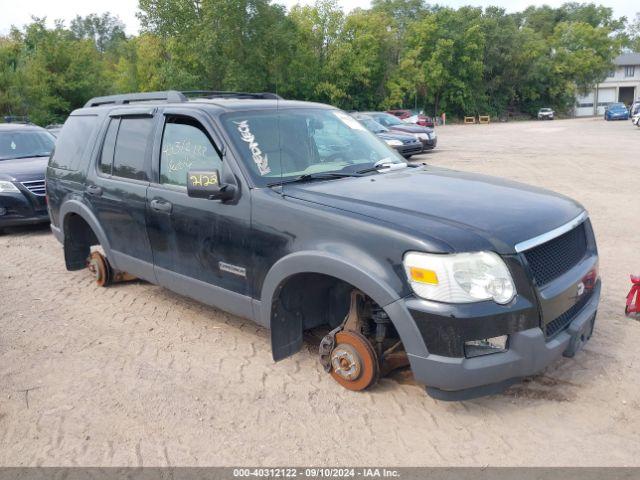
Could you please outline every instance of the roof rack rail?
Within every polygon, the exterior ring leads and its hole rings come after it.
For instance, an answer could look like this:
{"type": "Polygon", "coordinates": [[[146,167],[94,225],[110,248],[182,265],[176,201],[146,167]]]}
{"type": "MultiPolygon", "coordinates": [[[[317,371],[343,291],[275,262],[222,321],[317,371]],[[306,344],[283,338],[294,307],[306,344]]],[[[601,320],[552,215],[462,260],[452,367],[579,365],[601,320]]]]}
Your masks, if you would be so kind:
{"type": "Polygon", "coordinates": [[[282,100],[283,98],[277,94],[268,92],[256,93],[244,92],[222,91],[196,90],[191,91],[183,91],[182,93],[187,96],[195,96],[208,99],[222,98],[237,99],[261,99],[282,100]]]}
{"type": "Polygon", "coordinates": [[[147,92],[105,96],[91,98],[84,106],[84,108],[95,107],[106,105],[111,105],[126,104],[138,102],[153,101],[163,101],[175,103],[180,103],[188,101],[188,100],[180,91],[170,90],[169,91],[147,92]]]}

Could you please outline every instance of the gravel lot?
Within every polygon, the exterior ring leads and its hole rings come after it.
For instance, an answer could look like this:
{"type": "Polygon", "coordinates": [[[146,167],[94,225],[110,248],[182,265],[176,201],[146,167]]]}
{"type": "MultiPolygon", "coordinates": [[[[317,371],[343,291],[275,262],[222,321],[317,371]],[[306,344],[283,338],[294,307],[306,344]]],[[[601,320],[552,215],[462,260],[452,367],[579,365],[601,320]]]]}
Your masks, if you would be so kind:
{"type": "Polygon", "coordinates": [[[623,317],[624,299],[630,286],[628,273],[640,273],[640,228],[638,210],[640,130],[625,122],[608,123],[598,119],[440,127],[439,148],[422,158],[432,164],[497,175],[545,187],[576,198],[589,209],[600,247],[603,296],[594,338],[574,359],[563,359],[543,373],[501,395],[458,404],[431,400],[419,385],[385,378],[375,389],[364,393],[347,392],[324,373],[317,361],[314,346],[276,365],[271,359],[268,332],[249,322],[198,304],[161,288],[140,282],[99,289],[86,272],[66,272],[61,248],[46,228],[16,228],[0,236],[0,465],[101,465],[105,466],[222,465],[519,465],[640,466],[640,323],[623,317]]]}

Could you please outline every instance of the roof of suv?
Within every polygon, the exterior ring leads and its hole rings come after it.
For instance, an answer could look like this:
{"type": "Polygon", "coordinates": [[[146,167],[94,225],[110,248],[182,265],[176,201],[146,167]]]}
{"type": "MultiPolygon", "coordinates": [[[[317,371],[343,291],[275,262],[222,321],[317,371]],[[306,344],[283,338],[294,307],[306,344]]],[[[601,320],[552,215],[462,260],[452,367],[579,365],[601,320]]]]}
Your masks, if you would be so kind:
{"type": "Polygon", "coordinates": [[[187,92],[167,91],[165,92],[150,92],[97,97],[88,101],[83,108],[76,110],[76,112],[88,113],[103,110],[111,110],[115,108],[138,108],[162,106],[176,106],[185,107],[193,105],[213,107],[224,112],[246,110],[261,110],[299,108],[334,108],[324,104],[300,101],[285,100],[275,94],[267,93],[221,92],[187,92]]]}

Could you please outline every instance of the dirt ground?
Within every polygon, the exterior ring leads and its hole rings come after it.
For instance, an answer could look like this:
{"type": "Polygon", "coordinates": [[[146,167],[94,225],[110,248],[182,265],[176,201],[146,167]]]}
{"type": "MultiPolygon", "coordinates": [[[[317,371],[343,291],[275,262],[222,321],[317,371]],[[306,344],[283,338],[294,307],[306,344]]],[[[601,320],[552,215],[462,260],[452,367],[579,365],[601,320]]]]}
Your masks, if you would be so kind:
{"type": "Polygon", "coordinates": [[[312,346],[277,365],[271,359],[268,332],[252,323],[212,309],[152,285],[136,283],[98,289],[87,272],[66,272],[61,248],[46,228],[15,228],[0,237],[0,465],[112,466],[217,465],[386,465],[510,465],[640,466],[640,323],[623,317],[624,299],[630,287],[628,273],[640,273],[639,157],[640,131],[628,122],[607,123],[599,119],[440,127],[438,149],[422,158],[435,165],[491,174],[542,186],[576,198],[589,209],[600,248],[603,297],[593,339],[574,359],[563,359],[536,377],[499,395],[467,402],[449,403],[432,400],[419,385],[387,379],[365,394],[344,390],[321,369],[312,346]]]}

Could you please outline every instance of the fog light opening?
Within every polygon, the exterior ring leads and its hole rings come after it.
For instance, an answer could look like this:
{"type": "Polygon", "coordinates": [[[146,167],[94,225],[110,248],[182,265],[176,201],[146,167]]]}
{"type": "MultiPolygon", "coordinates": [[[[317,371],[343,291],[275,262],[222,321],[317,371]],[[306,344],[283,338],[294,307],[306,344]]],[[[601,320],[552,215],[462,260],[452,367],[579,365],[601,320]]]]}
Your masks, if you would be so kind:
{"type": "Polygon", "coordinates": [[[508,334],[507,335],[483,339],[475,340],[464,342],[465,357],[470,358],[497,353],[502,353],[507,351],[508,334]]]}

